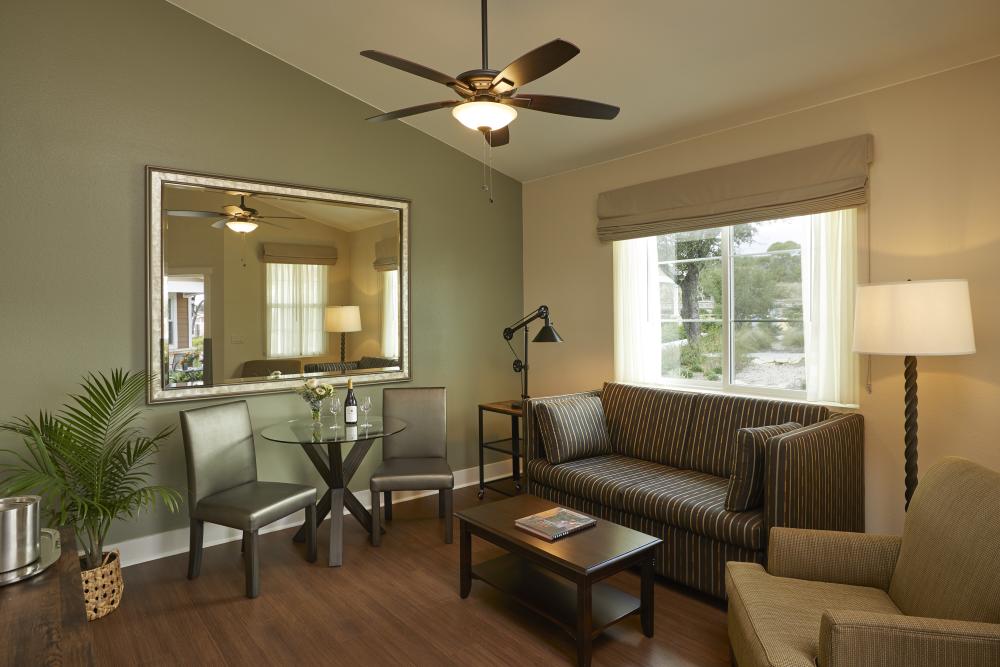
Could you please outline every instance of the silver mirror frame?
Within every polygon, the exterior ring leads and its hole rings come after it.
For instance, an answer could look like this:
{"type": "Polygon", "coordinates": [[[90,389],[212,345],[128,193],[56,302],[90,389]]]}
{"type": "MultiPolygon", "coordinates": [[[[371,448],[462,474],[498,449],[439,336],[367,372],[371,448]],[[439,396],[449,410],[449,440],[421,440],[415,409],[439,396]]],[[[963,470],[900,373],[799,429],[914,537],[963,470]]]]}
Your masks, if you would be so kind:
{"type": "Polygon", "coordinates": [[[400,370],[380,373],[354,373],[347,375],[309,374],[330,384],[345,386],[349,377],[355,385],[391,383],[411,380],[409,242],[410,200],[324,189],[288,184],[191,172],[153,166],[146,166],[147,312],[147,370],[150,378],[146,402],[153,404],[253,394],[288,392],[301,386],[303,379],[256,381],[215,386],[166,389],[162,386],[161,369],[161,349],[163,332],[162,309],[164,274],[161,209],[163,186],[171,183],[204,186],[231,190],[289,196],[398,210],[400,218],[400,370]]]}

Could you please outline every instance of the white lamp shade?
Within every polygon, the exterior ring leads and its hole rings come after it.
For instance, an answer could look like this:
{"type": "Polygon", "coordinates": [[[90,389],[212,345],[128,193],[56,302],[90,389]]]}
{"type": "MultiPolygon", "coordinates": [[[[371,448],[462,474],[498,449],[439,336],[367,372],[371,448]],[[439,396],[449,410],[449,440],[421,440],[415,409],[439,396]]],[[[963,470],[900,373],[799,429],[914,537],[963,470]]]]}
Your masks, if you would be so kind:
{"type": "Polygon", "coordinates": [[[498,130],[510,124],[517,116],[517,112],[515,108],[509,105],[486,101],[465,102],[454,107],[452,111],[453,116],[461,123],[471,129],[477,130],[481,128],[487,128],[491,130],[498,130]]]}
{"type": "Polygon", "coordinates": [[[228,228],[233,231],[239,233],[250,233],[257,229],[258,225],[257,223],[247,220],[235,219],[231,219],[225,223],[228,228]]]}
{"type": "Polygon", "coordinates": [[[926,280],[858,286],[856,297],[853,348],[855,352],[878,355],[934,356],[971,354],[976,352],[968,286],[967,280],[926,280]]]}
{"type": "Polygon", "coordinates": [[[324,328],[326,332],[336,332],[340,333],[361,331],[361,326],[360,311],[358,306],[333,306],[325,308],[324,328]]]}

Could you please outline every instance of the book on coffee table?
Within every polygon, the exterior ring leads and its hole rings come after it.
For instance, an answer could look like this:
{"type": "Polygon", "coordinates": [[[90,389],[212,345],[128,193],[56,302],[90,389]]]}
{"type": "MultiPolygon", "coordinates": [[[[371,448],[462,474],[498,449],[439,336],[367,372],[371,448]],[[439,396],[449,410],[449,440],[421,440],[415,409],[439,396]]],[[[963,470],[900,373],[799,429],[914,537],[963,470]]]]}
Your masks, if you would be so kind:
{"type": "Polygon", "coordinates": [[[515,520],[515,526],[519,528],[549,541],[553,541],[592,526],[596,525],[596,519],[565,508],[557,507],[540,513],[531,515],[515,520]]]}

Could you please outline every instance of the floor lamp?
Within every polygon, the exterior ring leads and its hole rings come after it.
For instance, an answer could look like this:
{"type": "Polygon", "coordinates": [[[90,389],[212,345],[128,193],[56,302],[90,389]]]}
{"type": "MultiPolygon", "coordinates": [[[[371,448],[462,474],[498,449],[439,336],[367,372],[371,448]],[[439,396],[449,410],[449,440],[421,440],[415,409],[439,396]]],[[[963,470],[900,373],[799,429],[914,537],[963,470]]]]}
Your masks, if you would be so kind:
{"type": "MultiPolygon", "coordinates": [[[[503,330],[503,337],[509,344],[518,330],[523,330],[524,347],[523,362],[514,351],[515,358],[513,365],[513,370],[521,374],[522,388],[521,402],[512,402],[512,407],[519,409],[529,397],[528,392],[528,325],[538,319],[543,319],[544,323],[537,335],[533,338],[531,342],[562,342],[563,340],[551,324],[547,305],[543,305],[503,330]]],[[[510,350],[515,351],[512,345],[510,350]]]]}
{"type": "Polygon", "coordinates": [[[904,356],[905,504],[907,509],[917,484],[917,356],[967,355],[976,352],[967,280],[924,280],[858,286],[856,296],[853,348],[855,352],[873,355],[904,356]]]}

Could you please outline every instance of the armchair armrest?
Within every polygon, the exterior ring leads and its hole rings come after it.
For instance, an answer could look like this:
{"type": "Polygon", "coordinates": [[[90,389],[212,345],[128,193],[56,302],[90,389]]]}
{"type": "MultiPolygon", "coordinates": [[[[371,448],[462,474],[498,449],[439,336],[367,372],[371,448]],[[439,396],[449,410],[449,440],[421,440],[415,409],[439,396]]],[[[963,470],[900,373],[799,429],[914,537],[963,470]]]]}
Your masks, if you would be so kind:
{"type": "Polygon", "coordinates": [[[821,622],[818,653],[820,667],[910,667],[916,665],[961,665],[965,667],[988,667],[1000,664],[1000,625],[967,621],[924,618],[859,611],[830,610],[824,613],[821,622]]]}
{"type": "Polygon", "coordinates": [[[864,532],[864,420],[860,414],[838,414],[828,419],[790,433],[771,438],[766,445],[765,528],[777,526],[864,532]]]}
{"type": "Polygon", "coordinates": [[[535,407],[542,403],[552,403],[562,400],[585,396],[601,396],[601,390],[593,390],[584,392],[536,398],[529,398],[523,405],[525,432],[524,454],[525,458],[525,473],[529,490],[531,482],[527,467],[532,460],[538,458],[546,458],[541,440],[541,434],[534,415],[535,407]]]}
{"type": "Polygon", "coordinates": [[[776,527],[770,533],[767,571],[774,576],[871,587],[888,590],[901,545],[900,536],[830,531],[795,529],[776,527]]]}

